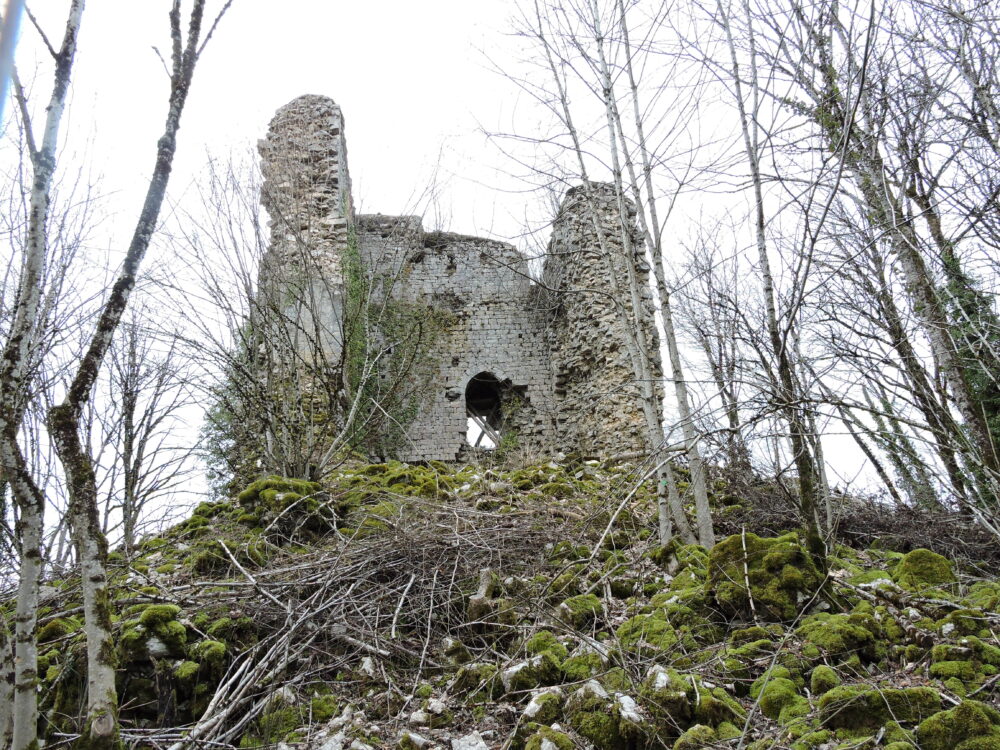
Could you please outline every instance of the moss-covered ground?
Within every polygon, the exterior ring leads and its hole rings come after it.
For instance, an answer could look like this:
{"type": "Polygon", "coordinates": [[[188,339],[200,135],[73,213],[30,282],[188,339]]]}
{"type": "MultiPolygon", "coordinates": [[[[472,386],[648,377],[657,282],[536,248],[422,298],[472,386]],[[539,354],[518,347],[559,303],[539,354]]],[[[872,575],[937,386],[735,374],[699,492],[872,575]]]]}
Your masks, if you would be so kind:
{"type": "MultiPolygon", "coordinates": [[[[203,503],[185,522],[143,542],[133,554],[112,553],[121,718],[136,747],[187,728],[225,708],[229,713],[203,737],[217,747],[304,746],[441,747],[476,730],[489,747],[623,750],[666,747],[845,748],[1000,750],[1000,641],[1000,582],[928,550],[858,549],[837,545],[822,566],[809,559],[795,531],[765,538],[745,532],[723,538],[714,548],[656,543],[653,488],[640,488],[604,534],[615,506],[639,475],[631,465],[563,460],[516,468],[468,466],[347,463],[321,483],[264,477],[227,502],[203,503]]],[[[49,581],[39,632],[39,676],[44,732],[50,737],[78,730],[86,682],[77,582],[49,581]]],[[[724,482],[714,487],[720,514],[734,502],[724,482]]]]}

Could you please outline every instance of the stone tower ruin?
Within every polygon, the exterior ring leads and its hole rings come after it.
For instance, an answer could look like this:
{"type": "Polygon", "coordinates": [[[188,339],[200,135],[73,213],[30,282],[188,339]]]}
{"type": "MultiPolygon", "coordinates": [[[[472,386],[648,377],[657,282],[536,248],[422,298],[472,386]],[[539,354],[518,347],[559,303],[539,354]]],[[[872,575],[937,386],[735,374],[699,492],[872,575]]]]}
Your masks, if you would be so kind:
{"type": "MultiPolygon", "coordinates": [[[[366,351],[377,361],[378,375],[372,392],[393,395],[377,407],[391,413],[365,442],[371,453],[406,461],[457,460],[474,448],[513,444],[537,452],[576,451],[592,457],[643,451],[646,431],[617,304],[631,314],[632,304],[614,297],[609,279],[615,273],[607,255],[623,248],[623,225],[611,185],[593,184],[570,189],[556,215],[540,281],[531,276],[527,260],[513,245],[485,238],[424,230],[419,217],[354,214],[343,120],[339,106],[324,96],[299,97],[278,111],[259,147],[264,178],[262,201],[270,216],[271,245],[261,269],[261,287],[277,284],[291,275],[310,275],[305,286],[310,313],[323,322],[325,348],[347,355],[360,345],[349,340],[363,319],[366,351]],[[363,313],[355,298],[363,294],[363,313]]],[[[652,332],[654,306],[645,294],[637,318],[652,332]]],[[[648,286],[640,258],[641,289],[648,286]]]]}

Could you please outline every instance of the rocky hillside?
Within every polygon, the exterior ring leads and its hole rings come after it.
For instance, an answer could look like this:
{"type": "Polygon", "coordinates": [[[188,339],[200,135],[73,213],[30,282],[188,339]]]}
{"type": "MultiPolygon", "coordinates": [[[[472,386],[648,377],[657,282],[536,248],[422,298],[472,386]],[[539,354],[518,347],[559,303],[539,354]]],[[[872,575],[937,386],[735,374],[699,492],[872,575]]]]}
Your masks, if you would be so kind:
{"type": "MultiPolygon", "coordinates": [[[[126,741],[133,747],[179,747],[430,748],[562,750],[573,748],[875,748],[938,750],[999,750],[1000,583],[967,558],[960,564],[927,549],[856,548],[835,544],[823,572],[805,553],[794,532],[761,537],[742,526],[753,510],[721,479],[714,484],[718,528],[737,531],[710,550],[694,545],[656,545],[653,496],[631,465],[564,460],[519,469],[355,463],[346,466],[324,485],[274,478],[257,481],[231,501],[201,505],[187,521],[144,543],[131,560],[115,552],[121,709],[126,741]]],[[[51,744],[76,733],[85,681],[77,586],[71,579],[50,582],[44,591],[41,673],[45,734],[51,744]]]]}

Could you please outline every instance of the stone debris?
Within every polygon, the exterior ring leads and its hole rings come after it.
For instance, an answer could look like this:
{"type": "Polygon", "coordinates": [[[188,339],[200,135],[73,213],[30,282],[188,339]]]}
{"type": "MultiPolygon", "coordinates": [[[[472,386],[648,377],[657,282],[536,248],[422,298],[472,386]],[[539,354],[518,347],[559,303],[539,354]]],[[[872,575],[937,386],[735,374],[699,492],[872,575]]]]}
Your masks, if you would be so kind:
{"type": "Polygon", "coordinates": [[[452,750],[489,750],[488,746],[481,735],[478,731],[474,731],[458,739],[452,739],[451,744],[452,750]]]}

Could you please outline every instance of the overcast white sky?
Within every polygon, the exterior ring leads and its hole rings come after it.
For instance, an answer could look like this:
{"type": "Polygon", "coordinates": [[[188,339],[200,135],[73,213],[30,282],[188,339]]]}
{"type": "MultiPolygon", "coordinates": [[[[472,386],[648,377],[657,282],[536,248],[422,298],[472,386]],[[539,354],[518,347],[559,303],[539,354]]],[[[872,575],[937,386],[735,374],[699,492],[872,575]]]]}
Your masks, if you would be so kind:
{"type": "MultiPolygon", "coordinates": [[[[516,88],[491,70],[485,52],[503,64],[513,46],[507,30],[512,3],[505,0],[436,0],[420,3],[389,0],[343,3],[310,0],[235,0],[200,63],[184,118],[171,195],[178,199],[205,164],[207,151],[217,155],[250,147],[262,136],[276,108],[305,93],[328,95],[340,104],[345,114],[350,166],[360,210],[395,214],[414,210],[418,195],[435,173],[442,188],[442,205],[453,231],[513,236],[520,224],[509,215],[520,214],[528,197],[497,194],[492,166],[499,162],[478,129],[502,126],[517,101],[516,88]]],[[[168,52],[167,2],[152,0],[90,0],[83,20],[69,125],[71,149],[62,159],[85,159],[98,171],[104,191],[121,190],[133,201],[141,199],[130,188],[142,186],[152,165],[155,141],[165,113],[166,76],[153,47],[168,52]]],[[[25,18],[18,58],[22,78],[30,80],[34,70],[43,71],[34,86],[42,93],[51,86],[49,66],[39,67],[37,34],[25,18]]],[[[65,2],[30,3],[55,42],[60,38],[65,2]]],[[[126,199],[121,215],[135,215],[126,199]]]]}
{"type": "MultiPolygon", "coordinates": [[[[427,206],[421,191],[437,176],[444,230],[506,238],[520,245],[525,213],[535,214],[537,196],[523,192],[525,186],[497,170],[512,167],[488,142],[480,129],[509,131],[515,116],[521,129],[533,120],[530,100],[494,69],[518,70],[520,44],[511,35],[514,0],[367,0],[345,3],[316,0],[235,0],[200,62],[184,117],[169,200],[181,203],[206,165],[208,156],[245,155],[264,134],[275,109],[305,93],[327,95],[339,102],[345,114],[349,161],[357,206],[362,212],[418,213],[427,206]]],[[[129,236],[153,161],[155,141],[165,114],[167,78],[154,46],[168,53],[167,0],[90,0],[82,26],[63,163],[87,163],[103,194],[112,194],[107,206],[111,219],[103,225],[113,234],[99,241],[114,250],[129,236]]],[[[36,32],[25,18],[17,60],[22,78],[41,94],[51,87],[51,66],[43,62],[36,32]]],[[[42,0],[30,4],[55,42],[60,38],[67,3],[42,0]]],[[[425,216],[425,227],[434,223],[434,216],[425,216]]],[[[214,12],[222,0],[209,1],[214,12]]]]}

